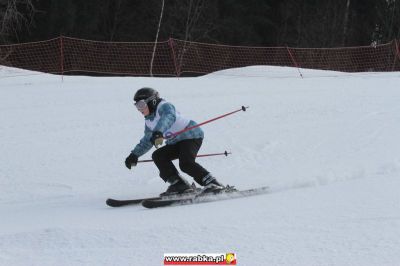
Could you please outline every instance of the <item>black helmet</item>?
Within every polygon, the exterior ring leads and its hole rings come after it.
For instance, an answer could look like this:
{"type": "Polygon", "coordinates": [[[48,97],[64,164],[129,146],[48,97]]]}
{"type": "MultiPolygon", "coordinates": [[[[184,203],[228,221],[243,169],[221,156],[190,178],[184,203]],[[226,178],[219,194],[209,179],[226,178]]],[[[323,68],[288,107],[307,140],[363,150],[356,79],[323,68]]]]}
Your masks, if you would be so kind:
{"type": "Polygon", "coordinates": [[[149,108],[150,112],[151,113],[155,111],[158,104],[161,100],[157,91],[153,89],[148,87],[145,87],[140,89],[135,93],[134,97],[134,101],[137,102],[141,100],[145,100],[149,108]]]}
{"type": "Polygon", "coordinates": [[[135,93],[134,97],[134,101],[136,102],[142,100],[146,100],[150,98],[151,97],[155,97],[153,98],[158,99],[159,97],[159,93],[155,90],[154,89],[147,87],[145,87],[140,89],[135,93]]]}

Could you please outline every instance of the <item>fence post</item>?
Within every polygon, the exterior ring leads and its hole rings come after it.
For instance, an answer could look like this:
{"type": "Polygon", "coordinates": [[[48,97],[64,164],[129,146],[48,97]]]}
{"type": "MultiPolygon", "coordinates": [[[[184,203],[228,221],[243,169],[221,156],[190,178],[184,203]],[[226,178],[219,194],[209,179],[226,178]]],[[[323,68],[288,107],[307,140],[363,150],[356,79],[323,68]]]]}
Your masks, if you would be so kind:
{"type": "Polygon", "coordinates": [[[289,47],[287,45],[286,47],[288,52],[291,59],[298,71],[301,77],[302,79],[303,77],[303,76],[301,72],[298,64],[291,52],[289,47]]]}
{"type": "Polygon", "coordinates": [[[174,46],[175,43],[173,39],[171,38],[169,38],[168,43],[171,49],[173,62],[174,64],[176,76],[179,77],[180,75],[180,74],[177,64],[176,60],[176,56],[174,46]]]}
{"type": "Polygon", "coordinates": [[[395,47],[395,56],[392,68],[392,71],[396,70],[395,69],[396,64],[396,60],[398,60],[400,65],[400,50],[399,44],[397,40],[398,39],[394,39],[395,47]]]}
{"type": "Polygon", "coordinates": [[[63,82],[64,68],[64,48],[63,37],[61,34],[60,39],[60,67],[62,80],[63,82]]]}

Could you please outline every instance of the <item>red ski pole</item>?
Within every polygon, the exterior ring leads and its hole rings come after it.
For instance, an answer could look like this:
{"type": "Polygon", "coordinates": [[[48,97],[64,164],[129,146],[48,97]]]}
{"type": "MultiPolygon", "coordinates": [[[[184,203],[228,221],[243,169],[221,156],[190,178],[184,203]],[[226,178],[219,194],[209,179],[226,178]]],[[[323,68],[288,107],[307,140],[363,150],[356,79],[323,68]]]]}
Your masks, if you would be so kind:
{"type": "Polygon", "coordinates": [[[203,125],[214,121],[225,117],[241,111],[246,111],[247,108],[249,108],[249,106],[245,107],[246,106],[243,106],[239,109],[228,113],[211,119],[203,122],[194,126],[186,128],[180,131],[174,133],[170,133],[170,134],[166,136],[166,139],[172,138],[177,136],[178,135],[193,129],[199,127],[203,125]]]}
{"type": "MultiPolygon", "coordinates": [[[[232,153],[230,152],[225,151],[224,153],[220,153],[206,154],[198,155],[195,157],[203,157],[216,156],[223,155],[227,156],[232,153]]],[[[148,160],[139,160],[138,163],[151,162],[152,162],[154,161],[150,159],[148,160]]]]}

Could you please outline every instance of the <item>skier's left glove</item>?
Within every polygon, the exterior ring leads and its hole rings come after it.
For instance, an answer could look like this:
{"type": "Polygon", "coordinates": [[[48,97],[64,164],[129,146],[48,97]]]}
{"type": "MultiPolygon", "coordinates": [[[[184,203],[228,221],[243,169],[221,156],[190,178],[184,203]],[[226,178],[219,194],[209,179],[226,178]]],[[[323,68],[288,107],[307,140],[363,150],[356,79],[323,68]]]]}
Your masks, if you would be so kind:
{"type": "Polygon", "coordinates": [[[129,169],[131,169],[132,166],[136,166],[138,162],[138,157],[133,153],[132,153],[126,158],[125,163],[126,167],[129,169]]]}
{"type": "Polygon", "coordinates": [[[157,148],[163,144],[163,140],[164,140],[162,133],[158,131],[154,131],[150,140],[153,145],[157,148]]]}

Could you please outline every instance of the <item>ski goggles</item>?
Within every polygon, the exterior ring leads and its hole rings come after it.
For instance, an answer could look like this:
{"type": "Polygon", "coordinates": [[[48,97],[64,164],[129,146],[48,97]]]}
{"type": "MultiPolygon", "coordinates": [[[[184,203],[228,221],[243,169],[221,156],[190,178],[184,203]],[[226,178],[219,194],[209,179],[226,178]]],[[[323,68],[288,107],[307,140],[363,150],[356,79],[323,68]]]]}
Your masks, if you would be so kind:
{"type": "Polygon", "coordinates": [[[153,96],[149,97],[150,98],[140,100],[134,103],[135,107],[140,111],[141,111],[147,108],[148,106],[148,102],[152,101],[152,100],[156,99],[156,96],[153,96]]]}

